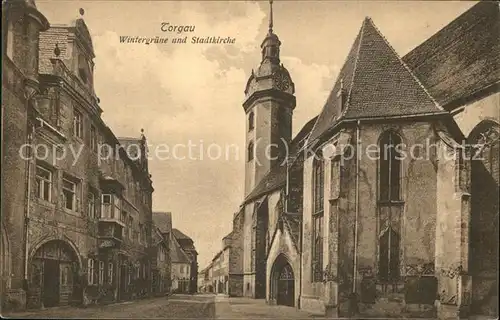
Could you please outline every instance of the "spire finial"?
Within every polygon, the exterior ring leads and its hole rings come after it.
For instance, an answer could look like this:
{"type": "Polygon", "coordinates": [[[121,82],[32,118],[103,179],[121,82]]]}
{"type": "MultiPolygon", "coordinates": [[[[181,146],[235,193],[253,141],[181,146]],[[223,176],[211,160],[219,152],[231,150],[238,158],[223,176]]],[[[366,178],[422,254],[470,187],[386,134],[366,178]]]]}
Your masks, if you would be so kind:
{"type": "Polygon", "coordinates": [[[273,7],[272,9],[273,0],[269,0],[270,7],[269,24],[269,33],[272,33],[273,29],[273,7]]]}

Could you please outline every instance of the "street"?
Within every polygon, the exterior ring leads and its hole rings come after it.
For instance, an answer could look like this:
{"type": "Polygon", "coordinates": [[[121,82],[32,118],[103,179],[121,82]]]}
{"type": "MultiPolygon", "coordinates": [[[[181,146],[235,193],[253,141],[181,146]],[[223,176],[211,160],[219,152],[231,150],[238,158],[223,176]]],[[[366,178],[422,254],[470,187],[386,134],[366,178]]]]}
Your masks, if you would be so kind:
{"type": "Polygon", "coordinates": [[[224,296],[208,295],[178,295],[140,300],[137,300],[103,306],[93,306],[85,308],[66,307],[37,310],[1,315],[7,318],[19,319],[76,318],[125,318],[138,319],[145,318],[168,319],[271,319],[301,319],[314,318],[309,314],[291,307],[275,306],[269,306],[262,300],[243,298],[229,298],[224,296]]]}
{"type": "Polygon", "coordinates": [[[214,318],[214,296],[209,296],[174,295],[169,297],[159,297],[148,299],[130,301],[102,306],[90,306],[86,308],[65,307],[40,310],[32,310],[25,312],[2,315],[11,318],[29,318],[33,319],[48,318],[130,318],[134,319],[149,318],[178,319],[188,318],[193,319],[201,319],[214,318]]]}

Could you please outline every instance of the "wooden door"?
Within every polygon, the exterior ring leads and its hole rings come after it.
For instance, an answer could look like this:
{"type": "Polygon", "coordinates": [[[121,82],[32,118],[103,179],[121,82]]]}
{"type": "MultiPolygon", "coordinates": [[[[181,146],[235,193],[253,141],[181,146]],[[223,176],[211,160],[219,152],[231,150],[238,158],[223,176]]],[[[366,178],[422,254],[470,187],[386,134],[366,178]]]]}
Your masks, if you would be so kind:
{"type": "Polygon", "coordinates": [[[294,279],[293,272],[290,266],[286,265],[282,270],[280,274],[278,279],[278,283],[277,304],[282,305],[290,306],[294,306],[294,279]]]}
{"type": "Polygon", "coordinates": [[[44,261],[43,286],[43,298],[42,296],[44,306],[47,307],[57,306],[59,303],[60,281],[60,266],[59,261],[48,259],[44,261]]]}
{"type": "Polygon", "coordinates": [[[59,282],[60,284],[59,288],[60,292],[59,294],[60,298],[59,305],[67,305],[71,303],[73,292],[73,273],[71,263],[60,263],[60,273],[59,282]]]}
{"type": "Polygon", "coordinates": [[[119,300],[127,299],[126,298],[126,291],[128,283],[128,269],[126,265],[121,265],[120,268],[120,276],[119,295],[119,300]]]}

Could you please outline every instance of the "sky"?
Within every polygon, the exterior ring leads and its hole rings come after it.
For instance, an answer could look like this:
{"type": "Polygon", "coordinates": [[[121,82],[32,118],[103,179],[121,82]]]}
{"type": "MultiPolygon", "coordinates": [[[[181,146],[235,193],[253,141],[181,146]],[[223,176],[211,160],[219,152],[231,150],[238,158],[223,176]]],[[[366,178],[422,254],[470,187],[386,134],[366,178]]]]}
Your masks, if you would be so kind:
{"type": "MultiPolygon", "coordinates": [[[[84,19],[91,33],[95,54],[94,85],[103,113],[103,118],[117,136],[139,136],[142,127],[150,145],[150,169],[155,190],[153,194],[153,211],[172,211],[173,226],[192,238],[199,253],[198,261],[200,269],[205,267],[222,247],[221,239],[232,230],[232,217],[243,200],[245,116],[242,105],[246,82],[252,71],[260,62],[260,45],[268,29],[269,2],[265,1],[174,1],[36,0],[37,6],[52,24],[65,24],[79,17],[79,9],[84,8],[84,19]],[[178,37],[205,36],[235,37],[235,44],[164,44],[120,43],[120,36],[157,37],[178,37]],[[162,24],[196,27],[194,32],[180,35],[161,31],[162,24]]],[[[471,7],[475,2],[435,1],[283,1],[275,0],[273,4],[274,31],[281,40],[281,61],[289,71],[296,88],[297,106],[294,112],[293,133],[297,133],[306,122],[320,112],[364,18],[369,16],[401,57],[471,7]]]]}

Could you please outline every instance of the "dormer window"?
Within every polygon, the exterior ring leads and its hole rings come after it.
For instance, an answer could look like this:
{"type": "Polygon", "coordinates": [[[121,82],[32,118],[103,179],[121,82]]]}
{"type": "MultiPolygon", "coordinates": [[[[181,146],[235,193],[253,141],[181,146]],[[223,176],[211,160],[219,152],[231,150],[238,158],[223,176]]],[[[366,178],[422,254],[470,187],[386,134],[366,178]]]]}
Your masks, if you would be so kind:
{"type": "Polygon", "coordinates": [[[340,82],[340,87],[337,93],[337,96],[340,107],[341,112],[342,111],[345,109],[346,101],[346,93],[344,88],[343,79],[341,79],[340,82]]]}

